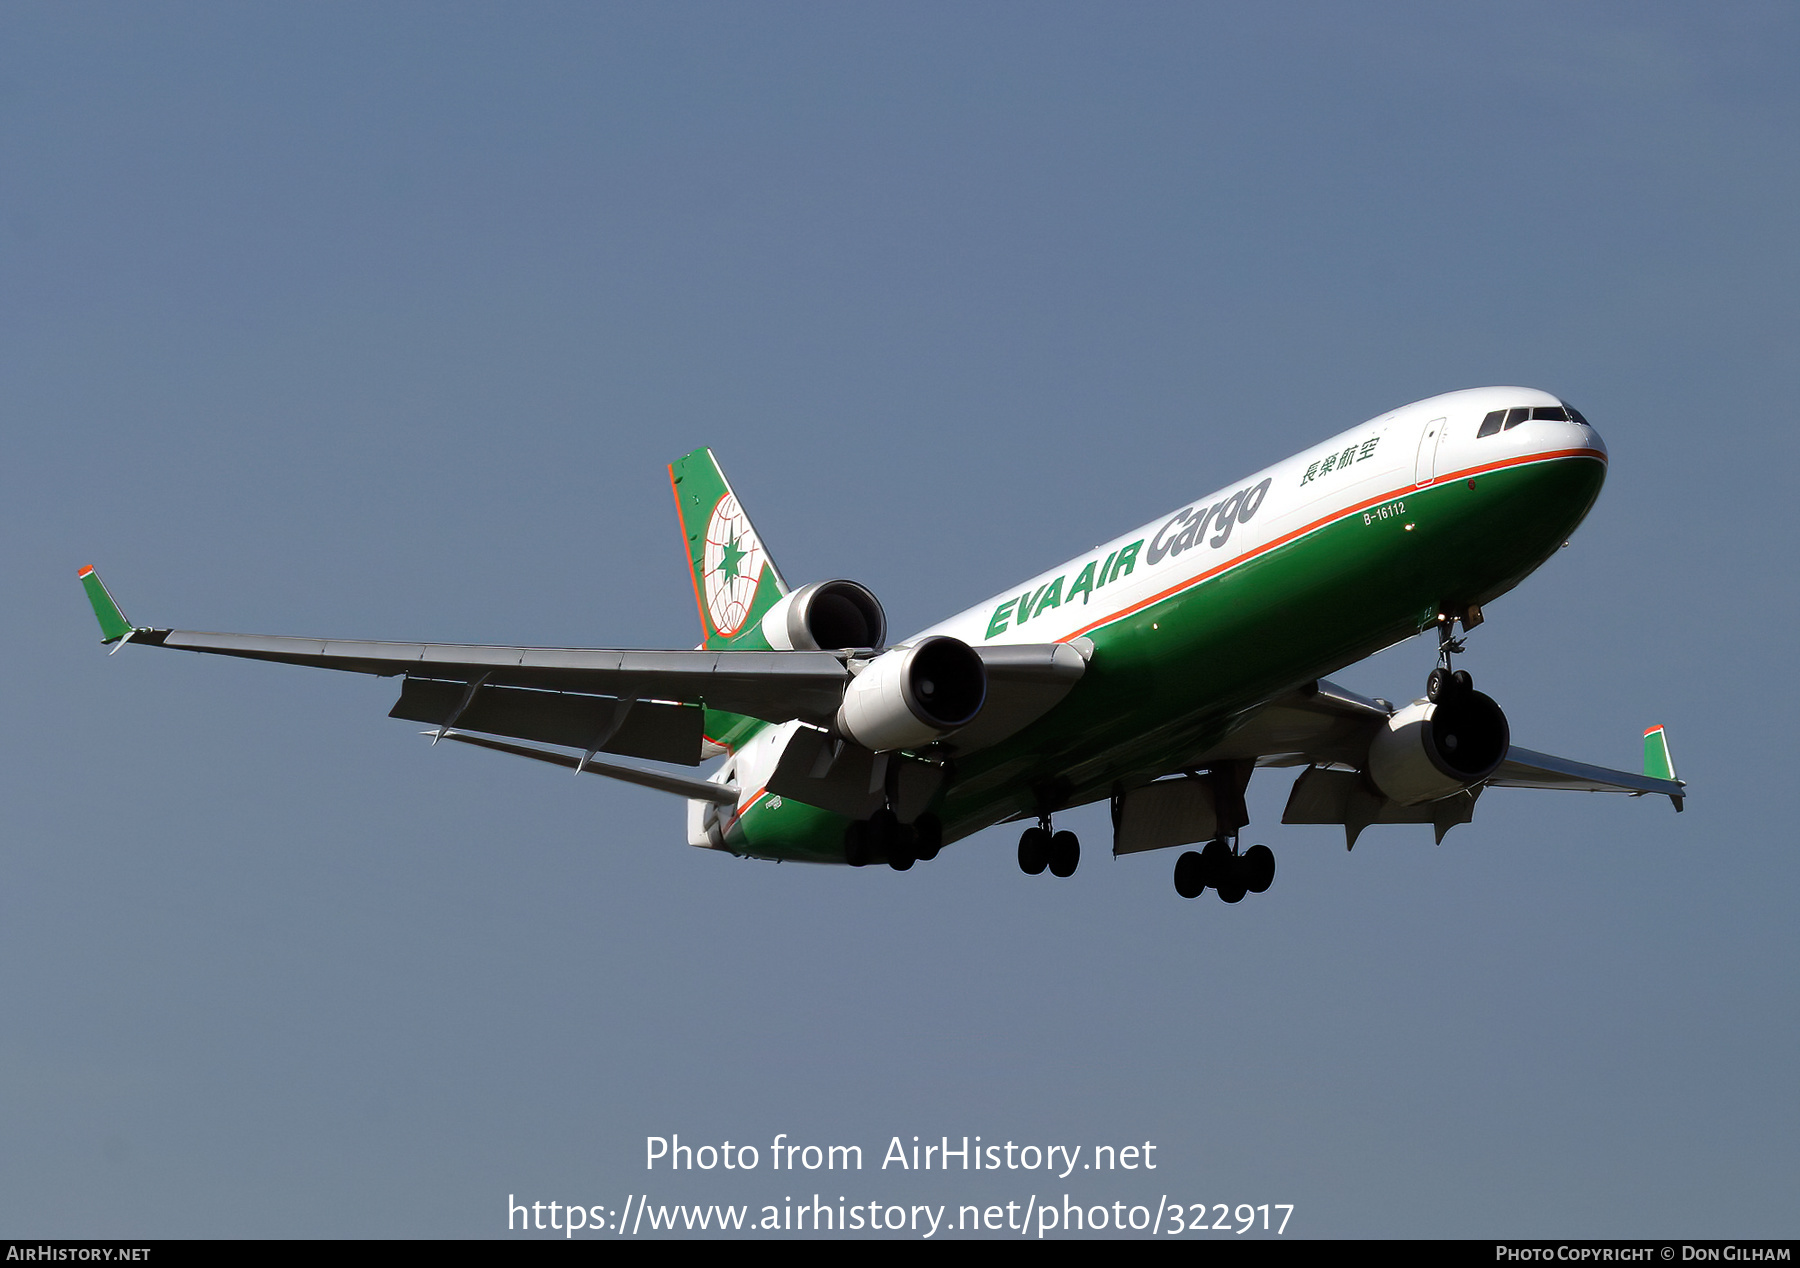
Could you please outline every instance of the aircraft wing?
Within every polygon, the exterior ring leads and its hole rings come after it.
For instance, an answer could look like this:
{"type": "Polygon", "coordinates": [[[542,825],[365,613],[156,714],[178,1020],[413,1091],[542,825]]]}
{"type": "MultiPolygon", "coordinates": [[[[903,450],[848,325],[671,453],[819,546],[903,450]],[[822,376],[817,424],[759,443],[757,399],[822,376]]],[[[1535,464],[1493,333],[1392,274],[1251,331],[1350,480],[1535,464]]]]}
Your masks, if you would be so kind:
{"type": "MultiPolygon", "coordinates": [[[[1207,755],[1208,760],[1254,759],[1259,766],[1361,766],[1370,740],[1394,709],[1387,702],[1358,695],[1322,679],[1312,689],[1281,697],[1249,715],[1228,739],[1207,755]]],[[[1499,769],[1482,783],[1486,786],[1664,795],[1678,800],[1685,795],[1686,783],[1674,777],[1660,727],[1646,734],[1646,774],[1639,774],[1592,765],[1511,745],[1499,769]]]]}
{"type": "MultiPolygon", "coordinates": [[[[852,673],[850,653],[819,651],[647,650],[387,642],[187,631],[131,625],[91,567],[80,574],[108,645],[144,645],[405,679],[390,716],[431,724],[441,738],[460,738],[453,732],[477,731],[587,751],[582,768],[611,773],[590,763],[595,752],[617,753],[692,766],[721,751],[705,742],[705,711],[709,709],[780,723],[796,720],[831,729],[852,673]]],[[[983,650],[989,673],[988,702],[961,742],[989,742],[1026,724],[1060,701],[1085,669],[1085,655],[1069,645],[1049,644],[983,650]]],[[[517,746],[486,745],[517,753],[517,746]]]]}
{"type": "Polygon", "coordinates": [[[1363,697],[1323,680],[1249,711],[1223,741],[1197,757],[1185,773],[1130,790],[1115,801],[1115,855],[1203,841],[1229,833],[1249,821],[1241,796],[1255,766],[1305,766],[1295,781],[1282,816],[1282,823],[1342,825],[1350,848],[1370,824],[1431,824],[1440,843],[1451,827],[1471,821],[1476,800],[1488,786],[1501,786],[1666,795],[1680,811],[1687,786],[1675,776],[1662,727],[1652,727],[1646,734],[1644,775],[1598,767],[1513,746],[1494,773],[1479,783],[1436,800],[1403,804],[1385,797],[1366,774],[1370,744],[1396,709],[1387,701],[1363,697]]]}
{"type": "Polygon", "coordinates": [[[850,674],[839,655],[827,652],[631,650],[385,642],[136,629],[129,641],[154,646],[384,676],[395,676],[545,692],[565,692],[703,706],[777,722],[795,719],[826,723],[834,717],[850,674]]]}
{"type": "Polygon", "coordinates": [[[1392,708],[1384,701],[1361,696],[1324,679],[1306,689],[1280,697],[1246,714],[1229,736],[1205,755],[1204,763],[1251,760],[1259,766],[1361,765],[1371,738],[1387,721],[1392,708]]]}
{"type": "Polygon", "coordinates": [[[1476,798],[1489,787],[1513,787],[1666,796],[1681,811],[1687,785],[1676,777],[1661,726],[1645,733],[1645,772],[1640,774],[1596,766],[1511,745],[1496,772],[1474,786],[1435,801],[1403,805],[1383,797],[1365,775],[1371,741],[1395,710],[1389,702],[1360,696],[1324,680],[1248,712],[1227,738],[1194,761],[1193,769],[1236,772],[1231,780],[1164,779],[1129,794],[1122,821],[1128,829],[1114,849],[1121,853],[1204,839],[1225,819],[1232,819],[1230,787],[1241,790],[1252,766],[1304,766],[1284,809],[1283,823],[1343,824],[1350,845],[1370,823],[1433,824],[1440,842],[1451,826],[1471,821],[1476,798]]]}
{"type": "Polygon", "coordinates": [[[1599,767],[1522,748],[1510,745],[1506,758],[1497,772],[1485,782],[1489,786],[1627,793],[1631,795],[1657,794],[1670,796],[1679,808],[1686,786],[1684,781],[1641,775],[1599,767]]]}

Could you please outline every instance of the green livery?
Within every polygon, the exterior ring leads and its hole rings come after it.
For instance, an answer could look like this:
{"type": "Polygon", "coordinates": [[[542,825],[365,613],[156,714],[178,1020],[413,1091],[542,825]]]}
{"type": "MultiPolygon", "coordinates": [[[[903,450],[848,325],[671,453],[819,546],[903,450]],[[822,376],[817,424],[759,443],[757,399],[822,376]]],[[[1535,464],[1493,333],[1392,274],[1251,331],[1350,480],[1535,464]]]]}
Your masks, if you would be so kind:
{"type": "Polygon", "coordinates": [[[694,451],[670,464],[670,478],[681,526],[706,648],[767,649],[769,645],[761,633],[760,620],[788,589],[709,448],[694,451]]]}
{"type": "Polygon", "coordinates": [[[1676,776],[1664,729],[1660,724],[1647,729],[1644,736],[1644,775],[1649,778],[1663,780],[1675,780],[1676,776]]]}
{"type": "Polygon", "coordinates": [[[1229,902],[1270,887],[1275,861],[1267,846],[1241,847],[1245,785],[1259,767],[1297,768],[1283,822],[1341,825],[1349,846],[1372,824],[1431,824],[1440,841],[1490,788],[1551,788],[1684,797],[1661,726],[1646,732],[1642,776],[1516,747],[1505,714],[1454,661],[1488,608],[1555,553],[1595,504],[1606,476],[1606,447],[1578,410],[1533,388],[1482,388],[1431,398],[1383,415],[1135,530],[907,639],[889,644],[879,602],[853,581],[790,588],[710,449],[695,450],[668,467],[703,636],[693,652],[391,644],[134,629],[90,568],[81,574],[105,639],[404,678],[394,716],[430,723],[442,737],[683,795],[691,844],[759,858],[908,867],[995,823],[1023,821],[1018,860],[1026,873],[1072,874],[1081,843],[1052,819],[1071,806],[1109,801],[1118,856],[1205,842],[1177,860],[1174,887],[1189,898],[1210,887],[1229,902]],[[1324,677],[1395,642],[1435,629],[1439,661],[1421,697],[1404,707],[1347,693],[1324,677]],[[599,754],[654,760],[665,770],[615,764],[599,754]],[[723,759],[706,777],[665,769],[723,759]]]}
{"type": "Polygon", "coordinates": [[[133,627],[123,614],[93,567],[89,566],[82,568],[79,574],[88,598],[100,625],[103,644],[113,644],[131,634],[133,627]]]}

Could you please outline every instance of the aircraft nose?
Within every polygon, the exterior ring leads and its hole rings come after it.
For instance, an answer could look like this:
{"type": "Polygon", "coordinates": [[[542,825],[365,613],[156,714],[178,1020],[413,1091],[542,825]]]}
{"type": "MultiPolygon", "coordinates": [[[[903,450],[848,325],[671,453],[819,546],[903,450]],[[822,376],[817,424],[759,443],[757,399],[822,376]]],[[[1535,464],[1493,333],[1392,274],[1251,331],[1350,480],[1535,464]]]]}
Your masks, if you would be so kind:
{"type": "Polygon", "coordinates": [[[1608,455],[1608,449],[1604,441],[1596,429],[1590,423],[1584,421],[1570,425],[1579,438],[1579,447],[1597,450],[1603,457],[1608,455]]]}

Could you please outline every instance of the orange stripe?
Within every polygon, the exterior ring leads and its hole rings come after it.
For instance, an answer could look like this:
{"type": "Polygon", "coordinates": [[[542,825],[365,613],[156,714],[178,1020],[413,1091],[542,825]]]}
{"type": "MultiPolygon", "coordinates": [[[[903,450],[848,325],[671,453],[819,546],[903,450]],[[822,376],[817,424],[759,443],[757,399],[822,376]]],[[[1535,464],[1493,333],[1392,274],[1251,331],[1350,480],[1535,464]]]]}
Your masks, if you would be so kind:
{"type": "Polygon", "coordinates": [[[85,577],[94,571],[94,567],[90,565],[82,568],[78,573],[78,577],[85,577]]]}
{"type": "Polygon", "coordinates": [[[742,817],[767,791],[767,786],[762,786],[749,799],[736,809],[729,823],[727,823],[723,831],[727,833],[738,824],[742,817]]]}
{"type": "Polygon", "coordinates": [[[700,588],[699,580],[688,545],[689,540],[685,530],[685,516],[683,512],[671,462],[668,467],[671,483],[671,487],[677,509],[679,525],[681,529],[684,553],[689,559],[690,567],[690,579],[694,587],[697,609],[702,629],[703,640],[702,648],[711,636],[700,588]]]}
{"type": "MultiPolygon", "coordinates": [[[[1334,512],[1245,554],[1173,585],[1158,593],[1087,625],[1056,640],[1066,642],[1148,607],[1332,523],[1359,513],[1368,508],[1433,486],[1414,484],[1367,499],[1342,510],[1334,512]]],[[[1448,483],[1505,468],[1569,457],[1592,457],[1606,463],[1605,453],[1591,448],[1578,448],[1509,459],[1466,469],[1435,478],[1432,484],[1448,483]]]]}
{"type": "Polygon", "coordinates": [[[1663,731],[1664,729],[1663,725],[1659,724],[1647,729],[1644,733],[1644,737],[1647,738],[1653,734],[1663,731]]]}

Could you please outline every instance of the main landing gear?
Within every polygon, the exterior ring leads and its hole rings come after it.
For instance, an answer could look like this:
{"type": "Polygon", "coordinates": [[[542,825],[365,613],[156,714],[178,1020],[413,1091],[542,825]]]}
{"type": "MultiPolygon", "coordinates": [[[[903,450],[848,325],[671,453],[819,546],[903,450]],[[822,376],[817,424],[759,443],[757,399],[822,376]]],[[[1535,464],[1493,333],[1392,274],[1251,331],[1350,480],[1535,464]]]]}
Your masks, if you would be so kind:
{"type": "Polygon", "coordinates": [[[1270,887],[1275,873],[1275,857],[1266,845],[1257,844],[1240,853],[1223,839],[1214,839],[1200,851],[1184,851],[1174,867],[1174,882],[1177,892],[1184,898],[1196,898],[1208,887],[1214,888],[1222,900],[1228,903],[1240,902],[1247,893],[1262,893],[1270,887]]]}
{"type": "Polygon", "coordinates": [[[1043,816],[1037,826],[1026,829],[1021,835],[1018,848],[1018,860],[1021,870],[1030,875],[1040,874],[1047,868],[1056,877],[1069,877],[1077,870],[1080,856],[1079,838],[1073,832],[1065,831],[1052,832],[1049,816],[1043,816]]]}
{"type": "Polygon", "coordinates": [[[891,809],[883,808],[866,820],[854,820],[846,827],[844,843],[845,861],[856,868],[875,862],[886,861],[895,871],[909,870],[916,861],[930,861],[937,856],[942,844],[942,825],[936,816],[928,813],[909,824],[901,823],[891,809]]]}

